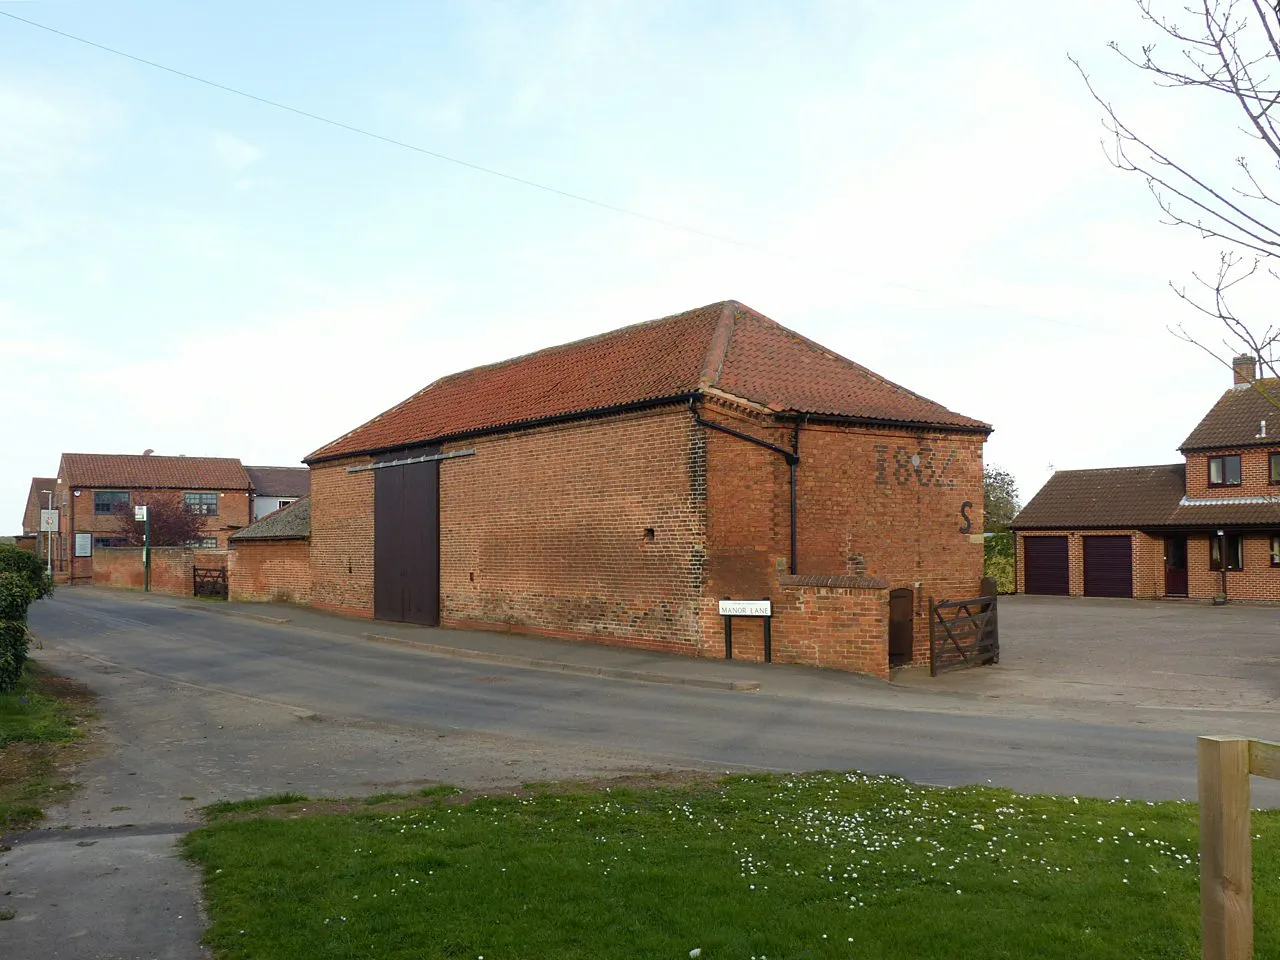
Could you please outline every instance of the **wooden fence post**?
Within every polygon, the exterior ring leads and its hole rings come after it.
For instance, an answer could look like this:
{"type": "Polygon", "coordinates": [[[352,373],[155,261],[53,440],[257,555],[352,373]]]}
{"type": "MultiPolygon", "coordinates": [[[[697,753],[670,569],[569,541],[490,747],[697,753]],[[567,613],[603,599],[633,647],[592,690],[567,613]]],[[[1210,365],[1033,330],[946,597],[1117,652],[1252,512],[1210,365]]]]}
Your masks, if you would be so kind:
{"type": "Polygon", "coordinates": [[[1199,737],[1197,742],[1200,846],[1200,872],[1203,960],[1253,960],[1252,877],[1250,821],[1250,740],[1241,738],[1219,737],[1199,737]]]}

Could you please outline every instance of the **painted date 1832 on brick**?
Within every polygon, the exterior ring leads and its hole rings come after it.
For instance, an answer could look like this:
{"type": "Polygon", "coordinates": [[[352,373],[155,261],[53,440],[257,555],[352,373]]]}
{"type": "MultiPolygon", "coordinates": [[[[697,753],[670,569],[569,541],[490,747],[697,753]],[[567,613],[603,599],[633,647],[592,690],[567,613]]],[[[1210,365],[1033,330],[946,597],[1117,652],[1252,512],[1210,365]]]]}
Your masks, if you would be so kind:
{"type": "Polygon", "coordinates": [[[904,445],[891,446],[883,444],[875,444],[876,460],[876,484],[885,486],[895,483],[900,486],[915,484],[924,487],[953,489],[956,484],[955,478],[946,476],[958,457],[958,448],[945,444],[940,450],[926,443],[915,449],[904,445]]]}

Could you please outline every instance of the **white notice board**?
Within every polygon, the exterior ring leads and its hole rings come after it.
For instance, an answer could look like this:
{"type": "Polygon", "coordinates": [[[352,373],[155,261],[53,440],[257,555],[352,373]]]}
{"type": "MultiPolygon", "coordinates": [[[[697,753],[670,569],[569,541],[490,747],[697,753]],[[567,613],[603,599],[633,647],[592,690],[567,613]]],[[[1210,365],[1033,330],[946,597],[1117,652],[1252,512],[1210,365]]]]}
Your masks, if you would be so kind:
{"type": "Polygon", "coordinates": [[[74,544],[74,557],[88,557],[92,556],[92,535],[89,533],[76,533],[74,544]]]}

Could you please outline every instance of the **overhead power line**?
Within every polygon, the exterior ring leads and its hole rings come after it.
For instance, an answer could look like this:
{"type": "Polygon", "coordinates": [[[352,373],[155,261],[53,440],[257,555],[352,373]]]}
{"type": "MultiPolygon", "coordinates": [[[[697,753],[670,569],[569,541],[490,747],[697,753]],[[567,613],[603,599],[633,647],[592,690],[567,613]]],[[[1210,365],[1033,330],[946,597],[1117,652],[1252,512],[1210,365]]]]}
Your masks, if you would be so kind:
{"type": "MultiPolygon", "coordinates": [[[[639,220],[769,256],[789,260],[798,264],[848,275],[847,268],[811,260],[604,201],[455,157],[234,87],[67,32],[1,9],[0,16],[118,57],[245,99],[355,134],[513,183],[639,220]]],[[[942,290],[918,286],[876,277],[875,283],[964,305],[1097,333],[1115,335],[1118,331],[978,301],[942,290]]]]}

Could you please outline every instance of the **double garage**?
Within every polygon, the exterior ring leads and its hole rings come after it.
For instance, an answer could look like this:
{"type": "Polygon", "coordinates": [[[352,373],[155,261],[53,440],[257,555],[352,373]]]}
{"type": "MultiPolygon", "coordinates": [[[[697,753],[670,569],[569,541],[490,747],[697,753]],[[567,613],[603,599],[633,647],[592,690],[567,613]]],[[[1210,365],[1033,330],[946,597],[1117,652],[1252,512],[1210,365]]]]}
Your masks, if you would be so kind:
{"type": "MultiPolygon", "coordinates": [[[[1084,535],[1081,539],[1083,595],[1097,597],[1133,597],[1133,538],[1129,535],[1084,535]]],[[[1069,538],[1065,535],[1050,536],[1027,536],[1023,538],[1025,581],[1021,590],[1028,594],[1057,595],[1068,596],[1070,592],[1071,571],[1069,538]]]]}

